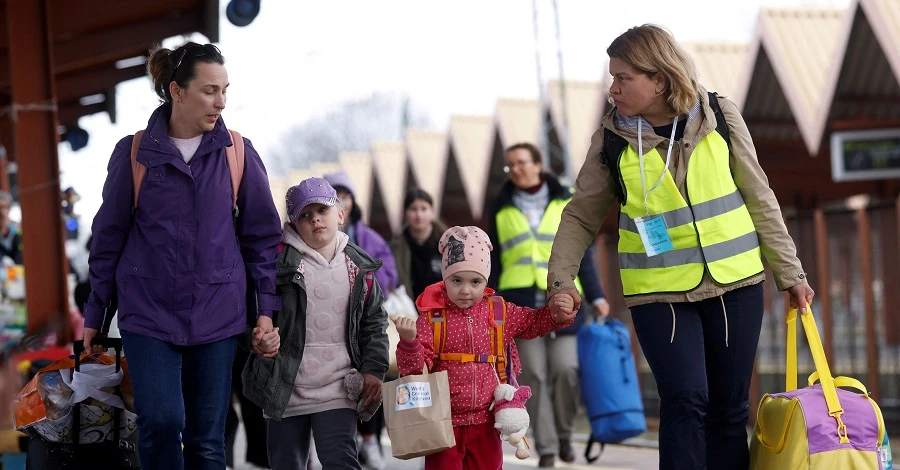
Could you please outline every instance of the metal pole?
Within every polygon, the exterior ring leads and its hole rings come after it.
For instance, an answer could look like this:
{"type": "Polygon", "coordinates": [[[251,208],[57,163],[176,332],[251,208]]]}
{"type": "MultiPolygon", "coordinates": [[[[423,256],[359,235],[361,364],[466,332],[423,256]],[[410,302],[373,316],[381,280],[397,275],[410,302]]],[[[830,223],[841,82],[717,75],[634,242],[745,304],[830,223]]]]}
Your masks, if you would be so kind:
{"type": "Polygon", "coordinates": [[[553,0],[553,5],[556,33],[556,39],[559,73],[560,97],[563,125],[563,132],[560,133],[560,137],[562,156],[565,170],[565,176],[573,181],[575,176],[570,154],[569,145],[569,134],[570,130],[568,116],[568,108],[566,90],[566,82],[564,76],[564,68],[561,39],[558,4],[557,0],[553,0]]]}
{"type": "MultiPolygon", "coordinates": [[[[538,13],[537,0],[532,0],[535,55],[536,75],[538,88],[539,102],[543,108],[545,101],[545,97],[541,63],[538,13]]],[[[550,160],[547,130],[547,114],[541,111],[538,142],[536,144],[540,150],[542,155],[542,161],[545,171],[549,171],[550,167],[550,160]]]]}

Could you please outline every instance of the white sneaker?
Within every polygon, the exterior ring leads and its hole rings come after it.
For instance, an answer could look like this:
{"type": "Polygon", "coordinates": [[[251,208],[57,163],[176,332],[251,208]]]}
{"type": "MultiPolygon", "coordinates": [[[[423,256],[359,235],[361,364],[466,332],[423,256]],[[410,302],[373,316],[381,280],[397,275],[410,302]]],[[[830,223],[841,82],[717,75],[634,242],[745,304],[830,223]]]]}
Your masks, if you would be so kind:
{"type": "Polygon", "coordinates": [[[371,470],[385,470],[386,466],[385,462],[381,453],[381,447],[379,441],[372,439],[374,440],[364,441],[362,448],[362,453],[367,467],[371,470]]]}

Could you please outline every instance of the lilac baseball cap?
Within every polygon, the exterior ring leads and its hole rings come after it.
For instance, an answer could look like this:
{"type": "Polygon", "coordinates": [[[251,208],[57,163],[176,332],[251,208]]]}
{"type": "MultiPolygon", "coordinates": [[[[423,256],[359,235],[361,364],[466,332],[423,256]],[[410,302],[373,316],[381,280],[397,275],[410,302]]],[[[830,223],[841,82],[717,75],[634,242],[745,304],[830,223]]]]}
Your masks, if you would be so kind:
{"type": "Polygon", "coordinates": [[[323,179],[329,182],[333,187],[337,187],[341,186],[349,190],[350,194],[354,196],[356,191],[351,179],[349,175],[344,171],[334,172],[323,175],[323,179]]]}
{"type": "Polygon", "coordinates": [[[325,179],[313,177],[302,181],[301,183],[288,189],[286,196],[286,203],[287,213],[290,221],[293,222],[297,219],[300,213],[307,205],[316,203],[328,206],[335,206],[338,201],[337,192],[325,179]]]}

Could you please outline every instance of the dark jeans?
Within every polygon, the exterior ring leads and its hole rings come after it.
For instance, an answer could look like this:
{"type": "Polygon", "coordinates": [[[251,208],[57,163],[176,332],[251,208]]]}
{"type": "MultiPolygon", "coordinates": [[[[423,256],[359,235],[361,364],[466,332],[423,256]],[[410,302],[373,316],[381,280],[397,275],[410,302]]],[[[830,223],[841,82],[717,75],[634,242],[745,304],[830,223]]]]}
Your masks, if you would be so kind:
{"type": "Polygon", "coordinates": [[[746,470],[750,464],[746,430],[749,408],[749,388],[763,316],[763,288],[761,283],[730,291],[723,296],[690,303],[655,303],[631,308],[634,326],[642,349],[656,380],[661,403],[660,444],[660,470],[746,470]]]}
{"type": "MultiPolygon", "coordinates": [[[[247,462],[260,467],[269,468],[267,449],[267,433],[265,420],[262,409],[245,397],[242,391],[241,373],[251,353],[238,346],[232,368],[232,394],[238,398],[237,403],[240,407],[240,421],[243,421],[247,445],[245,458],[247,462]]],[[[237,434],[239,423],[238,415],[235,409],[235,404],[233,400],[228,410],[226,422],[226,462],[227,466],[234,468],[234,445],[237,434]]]]}
{"type": "Polygon", "coordinates": [[[238,337],[233,337],[208,344],[184,347],[176,346],[145,336],[122,331],[122,335],[129,373],[132,381],[140,440],[140,458],[144,470],[223,470],[225,466],[224,433],[226,417],[231,394],[231,371],[238,337]]]}
{"type": "Polygon", "coordinates": [[[310,414],[283,418],[280,422],[272,419],[267,420],[269,456],[272,470],[296,470],[306,468],[309,455],[310,437],[315,438],[316,452],[323,469],[332,470],[361,470],[357,457],[356,437],[357,431],[357,415],[354,409],[344,408],[310,414]]]}

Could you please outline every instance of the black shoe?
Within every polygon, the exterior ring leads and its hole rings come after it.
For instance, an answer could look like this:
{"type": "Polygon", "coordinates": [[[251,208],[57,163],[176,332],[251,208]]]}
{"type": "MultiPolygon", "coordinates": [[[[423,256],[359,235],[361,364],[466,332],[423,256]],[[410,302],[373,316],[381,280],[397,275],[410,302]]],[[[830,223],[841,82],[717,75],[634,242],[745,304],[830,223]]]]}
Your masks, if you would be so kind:
{"type": "Polygon", "coordinates": [[[548,454],[546,455],[542,455],[539,460],[538,467],[541,468],[551,468],[555,467],[555,456],[552,454],[548,454]]]}
{"type": "Polygon", "coordinates": [[[571,463],[575,461],[576,457],[570,441],[568,440],[560,440],[559,445],[559,456],[562,461],[567,463],[571,463]]]}

